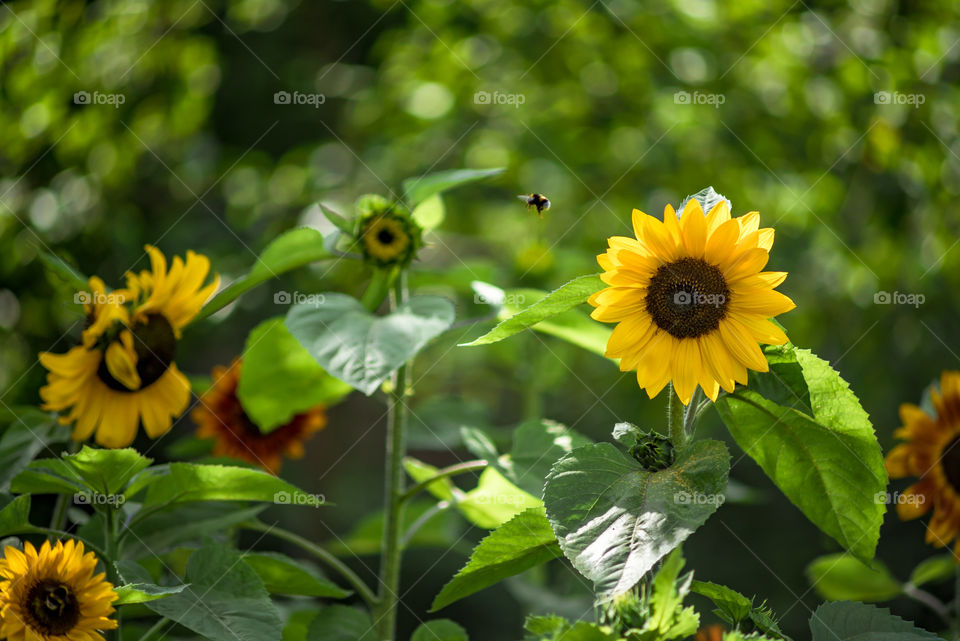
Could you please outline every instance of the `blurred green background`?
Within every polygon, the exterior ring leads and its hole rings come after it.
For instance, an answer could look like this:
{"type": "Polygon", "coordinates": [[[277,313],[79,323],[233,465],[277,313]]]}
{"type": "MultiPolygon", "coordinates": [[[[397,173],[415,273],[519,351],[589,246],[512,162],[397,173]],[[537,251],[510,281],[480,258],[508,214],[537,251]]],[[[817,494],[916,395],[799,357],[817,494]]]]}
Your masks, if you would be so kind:
{"type": "MultiPolygon", "coordinates": [[[[4,406],[36,403],[44,372],[35,359],[39,350],[65,351],[79,334],[83,318],[68,286],[47,274],[37,255],[45,247],[116,286],[126,269],[145,267],[144,243],[156,244],[168,255],[194,249],[208,254],[225,280],[241,275],[273,235],[301,224],[327,229],[317,201],[345,212],[362,192],[393,193],[404,177],[452,167],[507,167],[505,174],[447,195],[447,218],[416,266],[416,283],[457,299],[461,321],[489,313],[469,290],[472,279],[509,287],[552,288],[592,270],[608,236],[627,233],[633,206],[652,214],[709,184],[732,200],[735,214],[757,209],[778,234],[769,268],[791,272],[782,288],[799,306],[781,319],[793,341],[832,361],[858,393],[889,450],[899,402],[914,401],[943,368],[957,368],[960,260],[957,196],[960,191],[960,4],[859,0],[849,2],[556,0],[376,0],[368,2],[261,0],[38,0],[0,5],[0,387],[4,406]],[[534,190],[550,196],[553,206],[541,221],[514,197],[534,190]],[[879,292],[923,295],[923,304],[875,304],[879,292]]],[[[507,427],[538,413],[604,439],[618,420],[659,426],[666,395],[652,402],[609,362],[550,338],[528,334],[488,348],[454,348],[488,326],[465,326],[430,349],[416,363],[415,454],[438,465],[468,457],[455,436],[458,425],[507,427]]],[[[785,630],[802,638],[817,597],[803,573],[809,560],[838,547],[815,530],[732,443],[734,480],[762,491],[760,503],[724,506],[684,547],[697,576],[763,596],[785,619],[785,630]]],[[[342,537],[380,502],[384,404],[355,394],[331,412],[331,424],[308,447],[308,460],[287,465],[286,475],[340,505],[292,524],[299,531],[327,541],[342,537]]],[[[250,327],[286,310],[272,301],[277,291],[363,290],[355,263],[322,264],[270,283],[187,333],[177,358],[183,370],[201,376],[239,353],[250,327]]],[[[592,617],[583,583],[557,565],[448,608],[479,639],[515,639],[526,612],[553,610],[592,617]]],[[[408,556],[401,627],[408,631],[481,534],[452,522],[436,529],[436,546],[408,556]]],[[[900,578],[934,550],[923,545],[923,522],[903,524],[888,515],[879,554],[900,578]]],[[[158,444],[141,443],[154,456],[193,428],[186,416],[158,444]]],[[[932,628],[936,622],[909,601],[897,600],[893,611],[932,628]]],[[[375,572],[375,556],[350,561],[375,572]]]]}

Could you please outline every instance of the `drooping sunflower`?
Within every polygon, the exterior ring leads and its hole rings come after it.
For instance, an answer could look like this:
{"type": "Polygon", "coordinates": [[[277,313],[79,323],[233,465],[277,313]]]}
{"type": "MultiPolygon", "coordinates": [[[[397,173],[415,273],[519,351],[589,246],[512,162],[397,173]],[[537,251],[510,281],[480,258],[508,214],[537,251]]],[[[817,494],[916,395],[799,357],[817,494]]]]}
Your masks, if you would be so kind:
{"type": "Polygon", "coordinates": [[[304,455],[304,442],[316,432],[324,428],[327,422],[324,406],[319,405],[294,416],[285,424],[266,434],[262,433],[259,428],[246,413],[237,394],[242,361],[236,358],[229,367],[218,366],[213,369],[213,386],[201,396],[199,405],[191,412],[191,417],[198,426],[197,437],[215,439],[213,454],[248,461],[275,475],[279,473],[284,457],[296,459],[304,455]]]}
{"type": "MultiPolygon", "coordinates": [[[[926,534],[926,543],[943,548],[960,533],[960,372],[946,371],[941,374],[939,390],[931,390],[931,399],[936,416],[932,416],[916,405],[905,403],[900,406],[899,413],[903,426],[894,432],[895,437],[907,441],[894,447],[884,460],[890,479],[915,477],[919,480],[908,488],[896,501],[897,513],[902,520],[916,519],[934,509],[926,534]]],[[[960,537],[955,545],[955,555],[960,559],[960,537]]]]}
{"type": "Polygon", "coordinates": [[[0,637],[13,641],[103,641],[103,636],[98,632],[117,628],[117,622],[109,618],[115,611],[111,604],[117,597],[112,584],[105,580],[105,573],[94,574],[98,560],[93,552],[84,553],[84,545],[71,539],[65,543],[58,541],[52,547],[49,541],[45,541],[38,552],[30,542],[25,543],[23,552],[9,546],[5,548],[5,557],[0,562],[0,637]]]}
{"type": "Polygon", "coordinates": [[[127,288],[108,293],[100,278],[91,277],[89,299],[85,304],[87,323],[81,343],[64,354],[40,353],[40,362],[48,369],[47,384],[40,391],[44,409],[67,412],[58,420],[65,425],[74,424],[72,438],[80,442],[95,434],[95,441],[105,447],[118,448],[127,446],[134,440],[140,423],[150,438],[156,438],[169,431],[173,419],[185,411],[190,399],[189,382],[176,366],[175,357],[177,342],[183,328],[196,314],[218,285],[218,278],[203,288],[211,264],[206,257],[188,251],[186,262],[176,256],[168,272],[165,258],[155,247],[146,246],[151,262],[151,270],[127,274],[127,288]]]}
{"type": "Polygon", "coordinates": [[[636,238],[611,237],[608,250],[598,258],[606,288],[589,297],[594,320],[617,323],[608,342],[606,356],[620,359],[620,371],[636,370],[638,384],[653,398],[671,381],[681,402],[688,404],[698,384],[711,400],[716,400],[720,387],[731,393],[736,383],[747,383],[747,368],[763,372],[769,368],[758,343],[779,345],[788,342],[784,332],[768,319],[796,307],[788,297],[773,290],[785,280],[786,272],[763,272],[775,234],[772,228],[759,229],[759,215],[756,211],[732,219],[727,201],[721,200],[705,216],[697,199],[690,198],[679,217],[671,205],[666,205],[663,222],[638,210],[633,210],[633,227],[636,238]]]}

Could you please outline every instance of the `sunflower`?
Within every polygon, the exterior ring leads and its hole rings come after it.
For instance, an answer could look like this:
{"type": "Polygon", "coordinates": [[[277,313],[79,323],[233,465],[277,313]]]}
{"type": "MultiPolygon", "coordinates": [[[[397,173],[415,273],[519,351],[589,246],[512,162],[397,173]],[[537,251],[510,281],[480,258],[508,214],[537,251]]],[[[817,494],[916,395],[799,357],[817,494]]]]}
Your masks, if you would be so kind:
{"type": "Polygon", "coordinates": [[[69,540],[65,543],[58,541],[52,547],[49,541],[45,541],[38,552],[30,542],[25,543],[23,552],[9,546],[5,548],[5,558],[0,561],[0,637],[14,641],[102,641],[103,637],[98,631],[115,629],[119,625],[108,617],[115,611],[111,604],[117,597],[112,584],[105,580],[105,573],[94,574],[98,560],[93,552],[84,554],[84,544],[69,540]]]}
{"type": "MultiPolygon", "coordinates": [[[[920,479],[897,498],[896,509],[901,519],[908,520],[920,517],[933,509],[933,515],[926,533],[926,542],[937,547],[944,547],[960,533],[960,372],[946,371],[941,374],[939,391],[931,389],[931,400],[937,416],[933,417],[917,406],[907,403],[901,405],[899,411],[903,426],[894,432],[895,437],[908,441],[896,446],[885,458],[886,469],[891,479],[914,477],[920,479]]],[[[960,558],[960,538],[955,547],[955,555],[960,558]]]]}
{"type": "Polygon", "coordinates": [[[763,372],[769,369],[758,343],[786,344],[787,335],[769,319],[796,307],[789,298],[773,289],[784,281],[787,272],[763,272],[775,234],[772,228],[759,229],[759,214],[754,211],[732,220],[728,203],[722,200],[705,216],[697,199],[690,198],[679,217],[670,205],[666,206],[663,222],[638,210],[633,210],[633,227],[636,237],[610,237],[608,251],[597,258],[604,271],[600,278],[610,286],[592,295],[589,301],[595,308],[590,316],[599,321],[617,323],[607,345],[606,356],[620,359],[620,371],[636,370],[638,383],[653,399],[671,380],[681,401],[687,405],[698,384],[710,399],[715,401],[721,387],[730,393],[737,382],[747,384],[747,368],[763,372]]]}
{"type": "Polygon", "coordinates": [[[218,366],[212,370],[214,385],[202,396],[198,405],[191,413],[191,417],[198,426],[197,437],[215,439],[213,454],[248,461],[275,475],[279,473],[284,456],[295,459],[304,456],[303,443],[313,434],[326,426],[325,408],[322,404],[294,416],[285,424],[265,435],[245,412],[237,395],[241,364],[241,359],[235,359],[229,368],[218,366]]]}
{"type": "Polygon", "coordinates": [[[40,353],[40,361],[48,371],[47,384],[40,391],[44,409],[67,412],[58,420],[65,425],[74,424],[72,439],[82,442],[94,434],[96,442],[105,447],[118,448],[127,446],[134,440],[140,423],[150,438],[156,438],[169,431],[173,419],[185,411],[190,397],[189,383],[174,362],[177,342],[182,330],[217,287],[218,279],[206,287],[201,287],[211,267],[207,258],[188,251],[186,262],[176,257],[168,272],[165,258],[155,247],[146,246],[153,269],[137,274],[127,273],[127,289],[107,293],[102,281],[97,277],[90,278],[88,300],[84,300],[87,320],[81,343],[64,354],[40,353]]]}

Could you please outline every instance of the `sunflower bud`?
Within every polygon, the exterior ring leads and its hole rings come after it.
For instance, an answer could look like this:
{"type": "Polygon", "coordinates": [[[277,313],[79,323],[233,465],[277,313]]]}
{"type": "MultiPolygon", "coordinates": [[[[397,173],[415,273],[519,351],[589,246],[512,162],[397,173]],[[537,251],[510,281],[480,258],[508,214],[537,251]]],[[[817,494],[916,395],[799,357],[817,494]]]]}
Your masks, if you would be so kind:
{"type": "Polygon", "coordinates": [[[669,439],[654,433],[642,435],[630,449],[631,456],[647,470],[653,472],[662,470],[672,465],[676,457],[674,448],[669,439]]]}
{"type": "Polygon", "coordinates": [[[366,195],[359,198],[356,205],[358,223],[356,236],[366,261],[380,267],[407,266],[415,257],[417,252],[422,245],[422,230],[404,206],[376,195],[366,195]]]}

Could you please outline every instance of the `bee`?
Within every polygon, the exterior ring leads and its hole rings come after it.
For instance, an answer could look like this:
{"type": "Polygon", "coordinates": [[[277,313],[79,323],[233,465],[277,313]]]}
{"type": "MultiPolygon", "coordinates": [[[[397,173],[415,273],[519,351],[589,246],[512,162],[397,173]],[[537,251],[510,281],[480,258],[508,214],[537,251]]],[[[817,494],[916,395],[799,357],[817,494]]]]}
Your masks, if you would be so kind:
{"type": "Polygon", "coordinates": [[[542,212],[549,209],[551,205],[550,200],[542,194],[536,193],[519,195],[518,198],[524,201],[528,208],[535,206],[539,217],[542,218],[542,212]]]}

